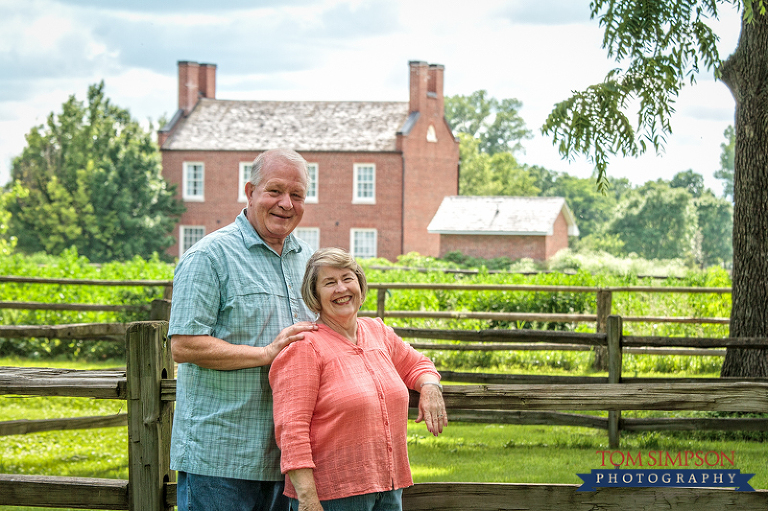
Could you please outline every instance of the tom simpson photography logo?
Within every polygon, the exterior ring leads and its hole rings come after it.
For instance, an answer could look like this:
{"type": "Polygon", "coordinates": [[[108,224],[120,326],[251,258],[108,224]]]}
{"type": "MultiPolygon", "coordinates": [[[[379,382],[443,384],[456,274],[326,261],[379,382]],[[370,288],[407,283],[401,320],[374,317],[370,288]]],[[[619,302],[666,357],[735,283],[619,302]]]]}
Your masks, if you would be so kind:
{"type": "Polygon", "coordinates": [[[577,474],[584,482],[576,491],[593,491],[599,488],[614,487],[644,487],[733,488],[737,491],[755,491],[747,482],[754,474],[742,474],[740,469],[735,468],[735,452],[711,451],[685,451],[674,453],[666,451],[638,451],[634,453],[627,451],[606,451],[597,451],[602,467],[614,467],[606,469],[592,469],[589,474],[577,474]]]}

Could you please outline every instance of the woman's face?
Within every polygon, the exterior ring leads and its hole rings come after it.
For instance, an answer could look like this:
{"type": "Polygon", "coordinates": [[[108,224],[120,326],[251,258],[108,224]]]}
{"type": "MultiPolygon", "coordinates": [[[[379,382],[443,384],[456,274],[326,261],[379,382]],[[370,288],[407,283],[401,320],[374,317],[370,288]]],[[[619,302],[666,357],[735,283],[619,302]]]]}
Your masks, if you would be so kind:
{"type": "Polygon", "coordinates": [[[355,317],[362,304],[362,295],[358,279],[353,270],[324,266],[319,268],[316,289],[321,308],[320,313],[321,319],[327,318],[337,322],[348,320],[355,317]]]}

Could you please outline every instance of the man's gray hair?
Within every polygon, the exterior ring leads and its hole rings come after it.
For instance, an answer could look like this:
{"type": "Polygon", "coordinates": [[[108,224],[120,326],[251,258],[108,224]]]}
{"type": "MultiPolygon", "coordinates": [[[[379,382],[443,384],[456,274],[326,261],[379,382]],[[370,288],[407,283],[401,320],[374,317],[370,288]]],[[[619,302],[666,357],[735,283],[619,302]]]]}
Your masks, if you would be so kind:
{"type": "Polygon", "coordinates": [[[259,185],[262,179],[262,172],[265,164],[269,161],[277,159],[286,161],[298,168],[303,170],[307,185],[309,182],[309,174],[306,160],[302,156],[292,149],[279,148],[266,151],[260,154],[253,162],[250,175],[249,182],[255,186],[259,185]]]}

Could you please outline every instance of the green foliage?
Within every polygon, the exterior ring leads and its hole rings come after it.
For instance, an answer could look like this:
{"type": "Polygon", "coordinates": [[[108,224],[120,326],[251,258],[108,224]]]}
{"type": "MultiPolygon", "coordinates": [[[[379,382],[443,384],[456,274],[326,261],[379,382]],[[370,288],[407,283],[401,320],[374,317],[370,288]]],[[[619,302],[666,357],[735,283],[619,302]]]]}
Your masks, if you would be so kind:
{"type": "Polygon", "coordinates": [[[512,196],[537,196],[540,190],[534,186],[532,178],[528,172],[518,164],[513,154],[522,148],[521,140],[532,138],[531,134],[518,112],[522,105],[517,99],[504,99],[500,101],[487,95],[487,91],[479,90],[468,96],[458,95],[445,97],[445,118],[451,128],[460,140],[460,153],[461,167],[459,189],[461,195],[512,196]]]}
{"type": "MultiPolygon", "coordinates": [[[[129,261],[106,263],[100,266],[92,265],[87,258],[79,255],[75,249],[66,250],[58,257],[40,255],[30,258],[18,253],[0,258],[0,274],[30,277],[117,280],[173,280],[173,266],[163,262],[156,256],[146,261],[137,256],[129,261]]],[[[135,286],[114,286],[0,283],[0,293],[4,301],[18,301],[22,302],[147,305],[154,299],[162,298],[162,287],[146,288],[135,286]]],[[[124,357],[124,343],[121,339],[110,340],[21,339],[5,338],[0,340],[0,356],[15,356],[36,359],[54,359],[58,358],[92,360],[120,358],[124,357]]],[[[0,309],[0,325],[52,325],[59,324],[129,322],[149,319],[149,312],[103,312],[0,309]]]]}
{"type": "Polygon", "coordinates": [[[532,176],[522,167],[518,163],[512,154],[508,152],[498,152],[491,155],[481,151],[481,141],[464,133],[459,133],[461,167],[459,189],[461,195],[508,196],[537,196],[540,191],[535,185],[532,176]]]}
{"type": "Polygon", "coordinates": [[[461,95],[449,96],[445,98],[445,118],[454,133],[463,133],[478,140],[478,148],[480,152],[490,155],[502,152],[508,152],[513,153],[522,148],[521,141],[532,136],[518,112],[523,104],[516,99],[504,99],[500,101],[491,97],[487,97],[487,91],[479,90],[468,96],[461,95]]]}
{"type": "Polygon", "coordinates": [[[596,0],[591,3],[591,16],[598,19],[604,30],[603,47],[618,64],[626,63],[626,67],[611,70],[602,82],[574,93],[572,97],[556,105],[542,127],[542,133],[553,135],[553,141],[565,158],[584,153],[595,164],[597,185],[602,189],[607,185],[606,171],[610,155],[637,156],[651,146],[659,153],[671,131],[670,119],[675,101],[684,84],[693,83],[701,63],[707,69],[714,69],[721,63],[716,44],[718,38],[704,21],[717,18],[717,3],[712,0],[684,0],[649,2],[609,0],[596,0]],[[637,107],[635,129],[629,110],[637,107]]]}
{"type": "Polygon", "coordinates": [[[680,188],[672,188],[663,181],[647,183],[643,186],[628,193],[626,199],[618,204],[607,232],[619,236],[624,245],[624,250],[629,253],[635,253],[649,259],[696,258],[695,237],[698,227],[695,207],[688,192],[680,188]]]}
{"type": "Polygon", "coordinates": [[[723,264],[730,263],[733,258],[733,245],[732,241],[733,225],[733,204],[728,200],[715,197],[709,190],[699,198],[695,200],[696,209],[698,216],[699,236],[701,248],[701,264],[706,267],[715,264],[723,264]]]}
{"type": "Polygon", "coordinates": [[[114,105],[104,96],[104,82],[89,87],[87,104],[77,101],[73,95],[63,104],[61,113],[49,115],[46,125],[32,128],[27,137],[27,145],[20,156],[13,160],[11,175],[13,181],[8,187],[7,209],[11,214],[8,232],[18,239],[18,249],[28,254],[42,251],[55,255],[73,246],[92,261],[128,260],[137,255],[148,259],[154,253],[161,253],[175,242],[170,234],[184,206],[174,198],[174,189],[161,178],[159,152],[153,138],[152,127],[146,131],[130,115],[128,111],[114,105]]]}
{"type": "Polygon", "coordinates": [[[543,196],[564,197],[575,218],[580,232],[579,239],[593,235],[600,237],[604,234],[606,226],[617,203],[630,187],[629,182],[625,179],[612,183],[612,190],[606,189],[604,193],[597,190],[592,179],[577,178],[566,173],[559,173],[538,167],[529,167],[529,172],[535,176],[535,183],[537,187],[541,188],[543,196]]]}
{"type": "MultiPolygon", "coordinates": [[[[363,263],[370,282],[442,283],[579,286],[592,287],[652,286],[719,287],[730,288],[730,278],[723,268],[714,266],[703,272],[691,270],[682,260],[650,261],[636,257],[621,259],[605,254],[579,254],[569,251],[563,251],[550,262],[551,269],[570,273],[543,273],[532,275],[509,273],[487,273],[487,266],[480,265],[478,274],[445,273],[439,270],[438,262],[429,258],[420,265],[419,256],[410,253],[394,267],[431,268],[435,271],[394,270],[388,271],[370,269],[368,261],[363,263]],[[661,282],[657,277],[666,276],[672,277],[661,282]]],[[[395,310],[559,313],[596,314],[595,294],[590,293],[502,292],[498,291],[389,290],[386,299],[387,310],[395,310]]],[[[440,367],[454,369],[532,370],[537,369],[588,371],[591,366],[591,352],[472,352],[449,350],[437,350],[427,352],[440,367]]],[[[730,294],[663,294],[614,292],[613,313],[625,316],[690,316],[727,318],[730,314],[730,294]]],[[[551,322],[508,322],[484,320],[453,320],[413,318],[387,318],[387,324],[400,327],[465,329],[518,328],[551,329],[585,332],[594,332],[594,325],[551,322]]],[[[637,355],[637,359],[628,358],[627,370],[644,372],[671,371],[676,373],[705,374],[713,373],[722,360],[718,357],[653,356],[637,355]]],[[[669,323],[625,323],[624,328],[627,335],[655,335],[723,337],[728,335],[727,325],[712,324],[692,325],[669,323]]],[[[376,310],[376,294],[370,292],[362,309],[376,310]]]]}
{"type": "Polygon", "coordinates": [[[447,252],[443,257],[444,260],[455,263],[460,267],[468,268],[471,267],[484,267],[490,270],[508,270],[513,261],[508,257],[502,257],[490,259],[480,259],[465,255],[458,251],[447,252]]]}
{"type": "Polygon", "coordinates": [[[16,246],[17,240],[15,236],[7,236],[8,224],[12,215],[7,209],[7,204],[10,199],[10,194],[4,193],[0,193],[0,257],[9,255],[16,246]]]}
{"type": "Polygon", "coordinates": [[[619,235],[603,233],[601,234],[595,233],[583,237],[579,237],[573,244],[574,248],[580,253],[605,253],[614,256],[620,256],[626,253],[624,249],[624,243],[619,235]]]}
{"type": "Polygon", "coordinates": [[[600,275],[609,275],[630,278],[640,275],[645,276],[685,276],[689,270],[684,261],[679,259],[665,260],[649,260],[637,256],[619,257],[605,252],[584,250],[578,252],[566,249],[559,252],[549,261],[549,269],[557,271],[576,271],[581,270],[591,274],[600,275]]]}
{"type": "Polygon", "coordinates": [[[754,0],[742,0],[744,5],[744,11],[743,18],[748,21],[754,20],[754,8],[757,4],[759,14],[764,15],[766,14],[766,4],[765,0],[757,0],[757,2],[754,0]]]}
{"type": "Polygon", "coordinates": [[[693,198],[700,198],[704,192],[705,188],[703,176],[690,169],[684,172],[680,172],[675,175],[669,184],[671,188],[681,188],[686,190],[693,198]]]}

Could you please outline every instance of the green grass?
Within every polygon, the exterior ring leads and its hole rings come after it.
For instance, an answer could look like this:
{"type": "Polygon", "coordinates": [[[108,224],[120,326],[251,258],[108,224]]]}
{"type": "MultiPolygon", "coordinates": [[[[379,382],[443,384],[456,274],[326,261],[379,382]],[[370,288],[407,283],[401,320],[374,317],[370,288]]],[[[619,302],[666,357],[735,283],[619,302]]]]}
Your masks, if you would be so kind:
{"type": "MultiPolygon", "coordinates": [[[[423,424],[409,424],[409,452],[414,482],[460,481],[489,482],[582,484],[576,473],[587,473],[592,469],[612,467],[601,467],[601,455],[597,451],[608,450],[607,432],[586,428],[543,426],[482,425],[450,423],[440,436],[436,438],[429,434],[423,424]]],[[[651,451],[668,451],[674,456],[677,452],[692,451],[735,451],[735,467],[743,473],[755,473],[749,483],[755,488],[768,488],[768,462],[765,455],[765,447],[761,442],[691,440],[657,432],[638,434],[631,434],[622,432],[619,450],[636,454],[651,451]]]]}
{"type": "MultiPolygon", "coordinates": [[[[0,473],[61,476],[128,479],[128,448],[127,427],[83,430],[57,431],[0,437],[0,473]]],[[[29,420],[118,414],[126,411],[126,401],[82,398],[8,396],[0,396],[0,421],[25,419],[29,420]]],[[[124,366],[124,362],[117,360],[98,362],[75,362],[63,360],[33,361],[15,358],[0,358],[0,366],[23,367],[48,367],[82,369],[110,369],[124,366]]],[[[48,508],[5,506],[0,506],[1,511],[43,510],[48,508]]]]}

